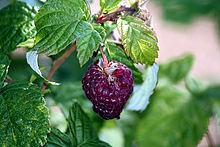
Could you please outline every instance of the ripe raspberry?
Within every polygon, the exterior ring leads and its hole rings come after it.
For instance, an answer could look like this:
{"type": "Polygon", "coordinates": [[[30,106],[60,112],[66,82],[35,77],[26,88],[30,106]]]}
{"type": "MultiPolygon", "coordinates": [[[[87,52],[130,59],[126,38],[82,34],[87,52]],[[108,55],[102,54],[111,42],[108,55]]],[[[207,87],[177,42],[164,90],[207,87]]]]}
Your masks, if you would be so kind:
{"type": "Polygon", "coordinates": [[[133,87],[134,79],[131,71],[128,67],[121,63],[115,61],[111,61],[108,65],[108,68],[105,68],[104,64],[102,59],[98,59],[100,60],[95,61],[89,68],[82,80],[83,89],[85,93],[88,98],[93,104],[93,110],[101,116],[102,118],[107,119],[120,118],[120,114],[126,103],[129,97],[133,91],[133,87]]]}

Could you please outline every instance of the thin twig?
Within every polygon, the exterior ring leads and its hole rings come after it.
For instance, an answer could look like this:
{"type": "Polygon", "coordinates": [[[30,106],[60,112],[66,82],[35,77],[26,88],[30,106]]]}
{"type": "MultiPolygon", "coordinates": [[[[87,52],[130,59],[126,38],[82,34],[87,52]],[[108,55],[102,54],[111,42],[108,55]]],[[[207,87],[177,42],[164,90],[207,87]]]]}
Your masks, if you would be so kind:
{"type": "Polygon", "coordinates": [[[97,24],[101,24],[107,21],[114,21],[118,19],[117,14],[118,14],[125,11],[135,12],[136,10],[137,9],[133,8],[122,7],[117,10],[113,12],[107,14],[103,16],[99,15],[99,17],[98,17],[96,22],[97,24]]]}
{"type": "Polygon", "coordinates": [[[209,147],[214,147],[214,142],[209,131],[209,129],[206,134],[206,137],[207,143],[209,147]]]}
{"type": "Polygon", "coordinates": [[[16,81],[14,80],[13,80],[8,77],[6,77],[4,81],[7,83],[12,83],[16,81]]]}
{"type": "MultiPolygon", "coordinates": [[[[56,71],[65,60],[66,59],[76,50],[76,41],[71,48],[67,51],[66,52],[66,53],[62,55],[62,57],[58,60],[54,62],[49,74],[46,79],[49,80],[51,80],[53,76],[56,71]]],[[[41,89],[44,90],[45,90],[48,85],[49,84],[45,81],[42,86],[41,89]]]]}

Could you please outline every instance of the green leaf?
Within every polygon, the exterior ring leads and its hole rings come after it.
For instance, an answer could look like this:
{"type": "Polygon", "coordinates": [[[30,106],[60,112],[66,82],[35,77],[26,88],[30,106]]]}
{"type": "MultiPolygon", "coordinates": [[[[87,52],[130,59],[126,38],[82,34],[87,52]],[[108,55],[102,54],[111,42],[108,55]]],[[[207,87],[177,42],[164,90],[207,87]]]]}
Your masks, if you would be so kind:
{"type": "MultiPolygon", "coordinates": [[[[134,77],[135,81],[135,82],[139,83],[143,82],[142,75],[142,74],[134,65],[131,59],[128,57],[127,56],[123,50],[123,49],[117,46],[114,43],[108,42],[106,44],[106,48],[108,49],[104,49],[104,51],[109,61],[114,60],[115,60],[124,64],[132,70],[132,73],[134,77]]],[[[101,58],[101,52],[95,59],[101,58]]]]}
{"type": "Polygon", "coordinates": [[[210,86],[204,91],[203,96],[208,98],[212,98],[216,100],[220,101],[220,85],[213,85],[211,86],[210,86]]]}
{"type": "Polygon", "coordinates": [[[106,38],[108,38],[116,27],[117,27],[115,22],[107,21],[105,22],[104,23],[104,28],[106,31],[106,38]]]}
{"type": "Polygon", "coordinates": [[[57,129],[53,128],[47,138],[47,144],[46,142],[45,147],[69,147],[73,146],[71,140],[71,138],[67,135],[61,132],[57,129]]]}
{"type": "Polygon", "coordinates": [[[50,129],[48,114],[48,110],[45,105],[45,102],[41,94],[41,89],[37,86],[32,84],[21,82],[17,82],[6,85],[0,92],[0,125],[1,123],[0,130],[0,146],[8,146],[12,147],[17,146],[41,146],[45,144],[47,135],[50,129]]]}
{"type": "Polygon", "coordinates": [[[172,147],[179,147],[183,146],[192,147],[197,146],[204,134],[207,130],[209,119],[211,115],[211,104],[207,101],[199,97],[192,97],[187,93],[183,91],[173,87],[166,87],[159,89],[151,99],[151,102],[143,118],[140,122],[137,127],[136,137],[138,146],[143,147],[147,146],[172,147]]]}
{"type": "Polygon", "coordinates": [[[149,103],[149,99],[150,97],[153,93],[157,83],[157,79],[159,67],[155,62],[152,66],[150,66],[144,70],[143,76],[144,82],[140,85],[135,85],[133,94],[131,98],[130,99],[129,103],[127,107],[128,110],[132,110],[141,111],[145,110],[147,106],[149,103]]]}
{"type": "Polygon", "coordinates": [[[196,96],[201,96],[204,92],[206,90],[207,86],[206,86],[201,82],[189,76],[188,75],[185,79],[185,84],[188,91],[192,94],[196,96]]]}
{"type": "Polygon", "coordinates": [[[9,61],[8,56],[1,53],[0,54],[0,89],[2,87],[6,76],[7,75],[10,62],[10,59],[9,61]]]}
{"type": "Polygon", "coordinates": [[[169,79],[171,81],[175,83],[176,83],[184,79],[187,75],[191,69],[191,68],[193,64],[193,55],[184,55],[186,56],[173,60],[166,64],[161,64],[160,67],[159,76],[160,78],[164,77],[169,79]]]}
{"type": "MultiPolygon", "coordinates": [[[[171,20],[177,22],[184,23],[191,22],[192,20],[200,15],[208,14],[213,13],[211,14],[215,13],[215,11],[219,12],[218,5],[219,7],[220,2],[218,1],[206,1],[208,2],[202,1],[198,2],[197,0],[187,0],[183,1],[169,0],[163,1],[165,0],[156,0],[161,7],[163,11],[163,13],[162,13],[167,20],[171,20]]],[[[214,16],[213,14],[212,16],[214,16]]]]}
{"type": "Polygon", "coordinates": [[[122,38],[122,42],[125,48],[126,54],[136,63],[149,64],[153,64],[158,56],[157,49],[158,51],[157,39],[154,32],[152,28],[151,28],[147,25],[140,19],[135,17],[130,16],[126,16],[121,18],[117,20],[117,26],[122,38]]]}
{"type": "Polygon", "coordinates": [[[53,129],[51,133],[49,134],[48,138],[48,142],[46,145],[46,146],[58,147],[64,146],[65,147],[70,147],[74,146],[79,147],[110,147],[108,144],[98,139],[97,136],[93,130],[92,125],[92,123],[89,118],[85,113],[77,102],[74,102],[71,109],[70,108],[70,112],[68,120],[68,124],[69,126],[68,131],[70,134],[71,135],[67,135],[62,133],[58,130],[57,129],[53,129]]]}
{"type": "MultiPolygon", "coordinates": [[[[58,53],[64,49],[75,40],[77,36],[76,34],[78,25],[85,21],[89,21],[89,17],[86,15],[90,12],[88,12],[87,7],[83,0],[78,0],[74,1],[68,0],[50,0],[45,3],[40,9],[35,18],[35,23],[37,31],[37,34],[35,42],[36,46],[35,47],[38,51],[38,53],[46,52],[49,55],[54,55],[58,53]]],[[[78,36],[79,34],[81,32],[78,32],[78,36]]]]}
{"type": "Polygon", "coordinates": [[[72,137],[73,139],[74,137],[74,143],[75,145],[79,145],[85,143],[89,140],[91,139],[95,139],[97,137],[94,133],[92,126],[92,123],[89,118],[82,109],[77,102],[74,102],[71,109],[70,108],[68,122],[69,126],[69,130],[72,137]]]}
{"type": "Polygon", "coordinates": [[[92,57],[94,50],[95,52],[98,48],[99,44],[102,40],[102,36],[106,36],[105,35],[104,29],[100,26],[96,25],[95,24],[93,28],[89,23],[85,23],[85,22],[78,25],[78,31],[83,33],[79,35],[79,37],[77,39],[77,56],[79,60],[80,65],[81,67],[88,61],[90,57],[92,57]]]}
{"type": "Polygon", "coordinates": [[[17,45],[22,42],[23,42],[27,39],[32,38],[34,37],[36,33],[34,23],[34,18],[36,11],[34,7],[29,7],[26,3],[22,2],[16,2],[0,10],[0,51],[6,54],[8,54],[14,50],[15,50],[17,45]]]}
{"type": "Polygon", "coordinates": [[[100,0],[100,3],[101,11],[105,13],[109,11],[114,10],[116,7],[117,9],[118,4],[123,0],[100,0]]]}
{"type": "Polygon", "coordinates": [[[86,4],[84,0],[74,0],[76,1],[68,0],[52,0],[45,3],[41,8],[37,14],[35,18],[35,23],[37,30],[37,36],[35,42],[35,50],[36,48],[39,54],[44,52],[50,55],[55,55],[66,48],[66,47],[72,43],[76,40],[77,44],[77,52],[78,52],[77,56],[79,59],[80,65],[83,66],[88,60],[92,55],[95,50],[97,50],[99,44],[102,40],[103,34],[103,30],[101,26],[95,25],[91,25],[89,21],[90,21],[90,14],[86,4]]]}
{"type": "Polygon", "coordinates": [[[34,39],[29,39],[25,41],[20,43],[20,44],[17,45],[18,48],[26,48],[30,49],[34,47],[34,39]]]}

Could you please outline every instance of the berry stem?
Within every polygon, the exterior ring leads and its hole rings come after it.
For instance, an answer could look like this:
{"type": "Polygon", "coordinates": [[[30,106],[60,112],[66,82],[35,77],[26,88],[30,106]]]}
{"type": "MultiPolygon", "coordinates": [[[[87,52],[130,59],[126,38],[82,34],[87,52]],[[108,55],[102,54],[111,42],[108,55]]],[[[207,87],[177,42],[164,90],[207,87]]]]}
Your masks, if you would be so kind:
{"type": "Polygon", "coordinates": [[[136,10],[135,8],[121,7],[119,9],[115,11],[102,16],[101,17],[102,13],[99,15],[96,22],[97,24],[101,24],[107,21],[116,21],[118,19],[117,14],[121,13],[122,12],[128,11],[133,12],[137,11],[136,10]]]}
{"type": "Polygon", "coordinates": [[[101,44],[100,46],[100,50],[102,54],[103,60],[104,60],[105,68],[108,69],[108,61],[106,56],[103,50],[101,44]]]}
{"type": "MultiPolygon", "coordinates": [[[[49,74],[46,79],[49,81],[51,80],[56,71],[65,60],[66,59],[76,50],[76,42],[74,42],[73,46],[61,56],[61,58],[56,61],[55,60],[49,74]]],[[[45,81],[42,86],[41,89],[44,90],[47,88],[48,84],[46,81],[45,81]]]]}

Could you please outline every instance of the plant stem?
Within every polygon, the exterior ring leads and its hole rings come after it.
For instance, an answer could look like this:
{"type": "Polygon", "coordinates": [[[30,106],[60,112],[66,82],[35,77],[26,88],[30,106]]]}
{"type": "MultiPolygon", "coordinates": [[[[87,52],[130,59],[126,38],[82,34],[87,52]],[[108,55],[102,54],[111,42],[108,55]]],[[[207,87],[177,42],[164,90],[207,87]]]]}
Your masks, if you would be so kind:
{"type": "Polygon", "coordinates": [[[136,10],[137,9],[133,8],[122,7],[117,10],[113,12],[107,14],[103,16],[101,16],[102,12],[97,19],[96,23],[99,24],[101,24],[107,21],[114,21],[118,19],[117,14],[118,14],[125,11],[135,12],[136,10]]]}
{"type": "Polygon", "coordinates": [[[7,77],[5,78],[5,82],[10,83],[16,82],[15,81],[7,77]]]}
{"type": "Polygon", "coordinates": [[[100,44],[100,50],[102,54],[105,66],[106,70],[108,67],[108,61],[105,54],[104,53],[103,49],[102,48],[100,44]]]}
{"type": "Polygon", "coordinates": [[[206,138],[208,146],[210,147],[214,147],[214,143],[210,133],[209,130],[208,130],[206,134],[206,138]]]}
{"type": "MultiPolygon", "coordinates": [[[[51,80],[53,76],[56,71],[65,60],[66,59],[76,50],[76,42],[74,42],[73,46],[67,51],[66,52],[66,53],[61,56],[61,58],[54,62],[49,74],[46,79],[49,80],[51,80]]],[[[46,81],[45,81],[42,86],[41,89],[44,90],[47,88],[48,84],[46,81]]]]}

